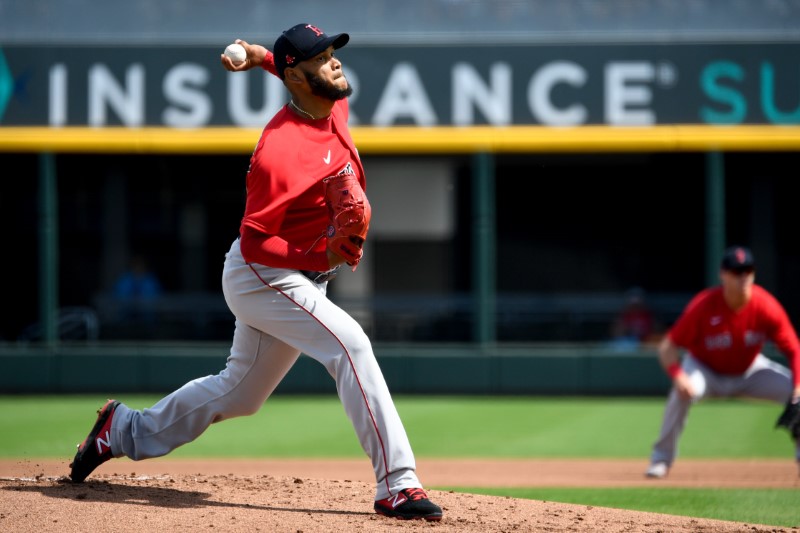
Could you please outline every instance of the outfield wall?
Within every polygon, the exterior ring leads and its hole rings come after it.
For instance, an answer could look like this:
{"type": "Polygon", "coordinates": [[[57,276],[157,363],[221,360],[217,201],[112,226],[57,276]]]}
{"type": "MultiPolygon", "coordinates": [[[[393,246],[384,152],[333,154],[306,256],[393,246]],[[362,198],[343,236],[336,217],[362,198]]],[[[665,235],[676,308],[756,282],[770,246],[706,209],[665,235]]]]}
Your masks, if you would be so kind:
{"type": "MultiPolygon", "coordinates": [[[[375,345],[375,352],[392,393],[407,394],[635,395],[663,395],[670,383],[659,367],[655,352],[650,350],[626,352],[604,347],[581,347],[576,345],[479,347],[468,345],[451,346],[375,345]]],[[[56,349],[13,347],[0,350],[0,393],[77,393],[170,392],[192,379],[221,371],[224,367],[229,348],[227,344],[200,344],[193,346],[146,346],[60,347],[56,349]]],[[[302,394],[335,393],[335,385],[322,366],[306,356],[302,356],[278,388],[279,393],[302,394]]]]}

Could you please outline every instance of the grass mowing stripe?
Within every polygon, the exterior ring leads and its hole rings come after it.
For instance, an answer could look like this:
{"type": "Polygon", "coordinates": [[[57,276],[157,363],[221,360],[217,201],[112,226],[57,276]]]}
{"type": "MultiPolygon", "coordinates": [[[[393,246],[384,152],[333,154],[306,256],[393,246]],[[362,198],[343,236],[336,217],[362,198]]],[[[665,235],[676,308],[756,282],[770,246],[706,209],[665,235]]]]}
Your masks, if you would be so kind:
{"type": "Polygon", "coordinates": [[[505,489],[470,487],[435,487],[441,490],[548,501],[660,513],[775,526],[800,527],[800,511],[797,506],[798,491],[791,489],[690,489],[668,488],[604,488],[600,489],[578,488],[543,488],[505,489]]]}
{"type": "MultiPolygon", "coordinates": [[[[394,399],[417,457],[646,458],[657,435],[663,411],[664,399],[644,398],[440,397],[399,396],[394,399]]],[[[199,439],[174,451],[178,457],[363,457],[363,453],[337,396],[274,396],[256,415],[229,420],[211,426],[199,439]]],[[[785,432],[777,431],[772,427],[780,407],[766,402],[728,401],[706,401],[693,408],[680,446],[681,458],[784,458],[792,455],[793,447],[785,432]]],[[[96,410],[105,403],[105,395],[79,396],[0,396],[0,457],[62,457],[84,438],[93,423],[96,410]]],[[[146,408],[156,403],[161,396],[128,394],[116,396],[132,408],[146,408]]]]}
{"type": "MultiPolygon", "coordinates": [[[[211,425],[198,439],[172,451],[170,457],[364,457],[356,436],[337,398],[327,399],[308,397],[269,400],[255,416],[237,418],[211,425]]],[[[85,438],[96,418],[96,410],[106,402],[106,396],[68,396],[59,398],[35,397],[0,397],[0,427],[5,428],[0,434],[0,457],[15,458],[50,458],[71,457],[77,444],[85,438]]],[[[143,409],[154,405],[161,397],[146,395],[125,395],[116,397],[132,408],[143,409]]]]}
{"type": "MultiPolygon", "coordinates": [[[[647,457],[659,431],[664,407],[664,398],[625,398],[453,397],[443,398],[409,397],[397,399],[397,405],[417,455],[449,457],[547,457],[624,458],[647,457]]],[[[766,402],[708,400],[693,408],[680,444],[681,456],[688,458],[737,458],[760,457],[784,458],[792,455],[793,446],[785,433],[774,429],[774,421],[780,410],[779,406],[766,402]]]]}

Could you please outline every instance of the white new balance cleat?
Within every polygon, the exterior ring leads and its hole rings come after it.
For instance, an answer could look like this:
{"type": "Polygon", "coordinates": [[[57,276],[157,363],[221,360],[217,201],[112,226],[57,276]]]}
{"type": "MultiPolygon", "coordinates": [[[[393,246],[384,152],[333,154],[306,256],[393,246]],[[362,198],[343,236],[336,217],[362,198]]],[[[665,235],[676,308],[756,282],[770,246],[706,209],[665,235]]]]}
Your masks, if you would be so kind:
{"type": "Polygon", "coordinates": [[[649,467],[645,473],[645,477],[652,478],[660,479],[666,477],[669,469],[669,466],[664,462],[653,462],[649,467]]]}

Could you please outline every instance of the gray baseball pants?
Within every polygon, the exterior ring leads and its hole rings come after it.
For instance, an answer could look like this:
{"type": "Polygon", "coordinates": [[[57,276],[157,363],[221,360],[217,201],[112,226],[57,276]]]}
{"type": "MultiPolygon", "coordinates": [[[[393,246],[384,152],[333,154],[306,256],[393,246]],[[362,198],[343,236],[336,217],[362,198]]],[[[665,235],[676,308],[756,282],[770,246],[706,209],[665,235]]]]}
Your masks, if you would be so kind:
{"type": "MultiPolygon", "coordinates": [[[[244,263],[237,238],[226,256],[222,278],[223,290],[228,306],[236,318],[232,346],[226,367],[219,374],[206,376],[190,381],[149,408],[139,411],[120,404],[112,421],[111,447],[114,457],[126,456],[134,460],[163,456],[176,448],[197,438],[213,423],[239,416],[251,415],[258,411],[303,352],[320,362],[335,380],[338,394],[362,447],[372,462],[376,479],[376,499],[384,499],[404,488],[422,487],[415,473],[415,460],[406,433],[373,352],[369,339],[356,321],[326,297],[326,283],[316,284],[297,271],[244,263]]],[[[314,424],[312,413],[308,422],[314,424]]]]}
{"type": "MultiPolygon", "coordinates": [[[[651,463],[662,462],[672,465],[677,455],[678,440],[684,428],[690,407],[704,398],[715,397],[747,397],[774,401],[783,406],[793,393],[792,373],[789,369],[760,353],[744,374],[736,376],[721,375],[713,371],[689,354],[682,361],[682,369],[690,377],[696,396],[690,400],[679,397],[674,388],[670,391],[666,405],[660,434],[653,447],[651,455],[651,463]]],[[[796,458],[800,461],[800,442],[796,447],[796,458]]]]}

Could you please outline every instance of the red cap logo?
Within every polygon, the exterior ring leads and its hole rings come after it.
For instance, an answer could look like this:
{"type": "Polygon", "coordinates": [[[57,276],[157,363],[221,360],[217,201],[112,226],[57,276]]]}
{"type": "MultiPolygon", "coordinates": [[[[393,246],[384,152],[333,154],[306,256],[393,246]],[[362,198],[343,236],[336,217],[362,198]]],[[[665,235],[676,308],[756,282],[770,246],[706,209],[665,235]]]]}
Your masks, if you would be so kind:
{"type": "Polygon", "coordinates": [[[746,260],[746,255],[745,251],[741,248],[737,248],[735,252],[736,259],[738,263],[744,263],[746,260]]]}
{"type": "Polygon", "coordinates": [[[323,34],[322,30],[321,30],[315,26],[309,24],[309,25],[304,26],[308,29],[312,31],[316,34],[317,37],[319,37],[323,34]]]}
{"type": "Polygon", "coordinates": [[[287,54],[285,59],[287,64],[291,65],[292,64],[295,62],[295,57],[292,56],[287,54]]]}

